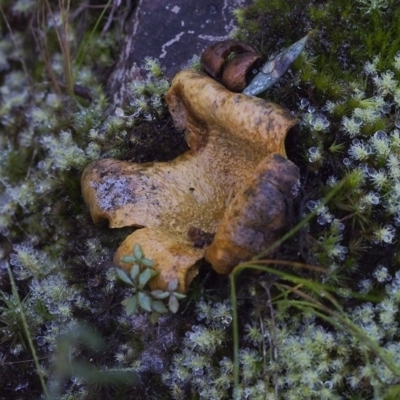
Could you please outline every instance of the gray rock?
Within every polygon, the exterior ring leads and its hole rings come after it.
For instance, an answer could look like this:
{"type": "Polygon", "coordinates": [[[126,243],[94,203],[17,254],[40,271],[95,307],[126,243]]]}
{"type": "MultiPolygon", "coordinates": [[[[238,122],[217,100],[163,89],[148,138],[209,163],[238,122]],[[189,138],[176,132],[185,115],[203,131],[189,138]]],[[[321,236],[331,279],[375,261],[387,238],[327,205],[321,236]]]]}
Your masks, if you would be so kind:
{"type": "Polygon", "coordinates": [[[109,80],[108,91],[113,97],[114,104],[119,105],[124,101],[126,85],[132,80],[145,77],[145,73],[142,68],[144,58],[149,56],[160,60],[166,72],[166,76],[171,78],[188,63],[193,56],[200,56],[203,50],[213,42],[226,39],[235,28],[235,22],[232,12],[234,8],[242,7],[250,3],[250,0],[212,0],[208,1],[200,0],[140,0],[136,10],[126,28],[126,34],[123,40],[119,58],[109,80]]]}

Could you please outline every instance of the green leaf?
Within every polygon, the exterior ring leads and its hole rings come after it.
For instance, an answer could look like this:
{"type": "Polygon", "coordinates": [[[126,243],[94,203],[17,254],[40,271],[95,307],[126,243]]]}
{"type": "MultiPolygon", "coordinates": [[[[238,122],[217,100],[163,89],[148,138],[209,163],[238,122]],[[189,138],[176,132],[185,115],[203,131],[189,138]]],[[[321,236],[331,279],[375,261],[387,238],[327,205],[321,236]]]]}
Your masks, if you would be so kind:
{"type": "Polygon", "coordinates": [[[139,276],[139,289],[143,289],[149,280],[156,275],[157,275],[157,271],[154,270],[149,268],[146,268],[139,276]]]}
{"type": "Polygon", "coordinates": [[[173,292],[177,289],[178,285],[178,278],[176,278],[172,279],[172,280],[168,282],[168,291],[173,292]]]}
{"type": "Polygon", "coordinates": [[[134,264],[131,269],[130,272],[130,276],[133,281],[135,281],[139,275],[140,273],[140,268],[138,264],[134,264]]]}
{"type": "Polygon", "coordinates": [[[124,305],[125,309],[127,315],[130,316],[136,312],[137,311],[138,301],[138,296],[136,295],[133,296],[124,300],[122,303],[124,305]]]}
{"type": "Polygon", "coordinates": [[[178,300],[182,300],[182,299],[186,298],[186,295],[183,294],[178,292],[173,292],[173,294],[178,300]]]}
{"type": "Polygon", "coordinates": [[[169,299],[168,306],[169,310],[173,313],[176,313],[178,311],[179,307],[179,303],[177,298],[173,295],[171,295],[169,299]]]}
{"type": "Polygon", "coordinates": [[[151,291],[151,293],[152,297],[156,299],[161,300],[168,298],[170,295],[170,293],[169,292],[165,292],[161,290],[153,290],[155,291],[151,291]]]}
{"type": "Polygon", "coordinates": [[[140,263],[144,266],[148,267],[152,267],[154,266],[154,262],[151,260],[146,258],[142,258],[140,261],[140,263]]]}
{"type": "Polygon", "coordinates": [[[251,96],[255,96],[266,90],[277,82],[303,50],[306,43],[311,33],[311,32],[301,39],[282,51],[271,60],[269,60],[261,67],[261,71],[256,75],[250,83],[243,91],[244,94],[251,96]]]}
{"type": "Polygon", "coordinates": [[[120,261],[124,263],[128,263],[130,264],[135,262],[137,260],[134,257],[129,255],[130,256],[124,256],[120,258],[120,261]]]}
{"type": "Polygon", "coordinates": [[[141,260],[143,256],[143,252],[141,246],[137,243],[135,243],[133,249],[133,255],[135,256],[136,260],[141,260]]]}
{"type": "Polygon", "coordinates": [[[158,313],[163,314],[168,313],[168,310],[162,301],[156,300],[157,301],[153,301],[152,305],[152,309],[158,313]]]}
{"type": "Polygon", "coordinates": [[[152,300],[146,293],[140,292],[138,294],[139,303],[142,308],[146,311],[151,312],[152,306],[152,300]]]}
{"type": "Polygon", "coordinates": [[[154,326],[156,324],[160,316],[160,314],[154,311],[154,312],[151,313],[150,320],[154,326]]]}
{"type": "Polygon", "coordinates": [[[132,286],[134,286],[133,282],[127,273],[122,269],[118,268],[117,271],[117,276],[124,282],[132,286]]]}

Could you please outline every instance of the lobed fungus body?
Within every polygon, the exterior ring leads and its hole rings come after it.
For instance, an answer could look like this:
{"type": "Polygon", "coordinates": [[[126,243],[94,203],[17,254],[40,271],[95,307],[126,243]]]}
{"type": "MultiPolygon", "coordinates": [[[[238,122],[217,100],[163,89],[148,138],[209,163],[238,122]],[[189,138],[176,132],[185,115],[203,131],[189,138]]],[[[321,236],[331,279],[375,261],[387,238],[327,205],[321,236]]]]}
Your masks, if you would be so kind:
{"type": "Polygon", "coordinates": [[[106,218],[111,228],[130,226],[140,228],[128,237],[117,251],[115,261],[118,265],[127,268],[119,259],[130,252],[135,241],[141,245],[147,257],[152,259],[159,274],[151,282],[151,287],[165,289],[169,280],[178,277],[180,291],[185,292],[191,280],[196,273],[198,261],[204,257],[205,249],[195,248],[188,235],[189,230],[194,228],[207,234],[215,234],[227,208],[236,194],[253,180],[258,165],[270,154],[275,153],[285,157],[284,141],[287,131],[298,121],[290,113],[277,105],[247,95],[231,92],[213,79],[192,70],[184,70],[177,74],[165,99],[177,129],[185,129],[185,136],[190,150],[170,162],[145,163],[140,164],[110,159],[98,160],[88,166],[82,175],[82,189],[84,198],[89,207],[94,223],[106,218]]]}

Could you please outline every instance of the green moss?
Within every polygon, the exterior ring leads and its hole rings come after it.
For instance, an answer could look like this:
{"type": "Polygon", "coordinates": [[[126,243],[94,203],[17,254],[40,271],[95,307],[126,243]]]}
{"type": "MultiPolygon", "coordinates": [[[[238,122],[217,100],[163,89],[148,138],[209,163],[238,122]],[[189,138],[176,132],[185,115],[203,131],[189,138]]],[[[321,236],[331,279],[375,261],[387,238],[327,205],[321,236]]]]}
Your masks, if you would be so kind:
{"type": "Polygon", "coordinates": [[[10,184],[14,184],[26,178],[28,168],[31,164],[34,153],[32,148],[21,148],[17,150],[12,150],[9,152],[7,157],[3,160],[4,164],[4,171],[5,175],[9,180],[10,184]]]}
{"type": "Polygon", "coordinates": [[[344,88],[334,77],[334,76],[327,71],[315,72],[312,78],[314,89],[317,95],[321,102],[325,102],[327,100],[337,100],[343,98],[344,92],[344,88]]]}
{"type": "Polygon", "coordinates": [[[320,2],[303,0],[297,1],[272,1],[260,0],[255,2],[248,9],[242,12],[240,24],[241,29],[236,33],[237,37],[255,44],[261,53],[269,55],[286,45],[299,39],[310,29],[315,31],[313,43],[309,46],[313,60],[313,69],[308,65],[304,57],[294,64],[294,68],[301,70],[299,79],[307,85],[307,92],[316,90],[315,98],[320,99],[322,93],[322,100],[340,98],[343,94],[343,84],[352,81],[359,82],[362,77],[362,69],[365,62],[380,54],[379,69],[383,71],[390,68],[394,56],[400,47],[400,28],[396,22],[400,16],[400,12],[397,7],[390,7],[382,11],[375,10],[369,13],[365,13],[361,6],[354,1],[349,2],[345,1],[320,2]],[[259,26],[259,30],[255,33],[251,27],[254,22],[259,26]]]}

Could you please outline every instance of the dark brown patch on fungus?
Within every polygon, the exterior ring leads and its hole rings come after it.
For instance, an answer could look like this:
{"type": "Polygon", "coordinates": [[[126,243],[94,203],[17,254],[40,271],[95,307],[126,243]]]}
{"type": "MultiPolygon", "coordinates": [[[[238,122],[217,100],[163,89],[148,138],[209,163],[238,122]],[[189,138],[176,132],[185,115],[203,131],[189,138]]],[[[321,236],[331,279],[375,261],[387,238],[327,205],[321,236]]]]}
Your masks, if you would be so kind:
{"type": "Polygon", "coordinates": [[[300,177],[298,168],[290,161],[278,154],[271,154],[259,164],[254,172],[229,205],[216,232],[214,240],[207,249],[205,257],[217,272],[223,274],[229,274],[234,267],[243,261],[247,261],[268,248],[281,236],[288,225],[288,204],[295,196],[300,177]]]}
{"type": "Polygon", "coordinates": [[[203,231],[200,229],[194,227],[190,227],[187,233],[187,237],[193,242],[193,246],[196,248],[203,248],[206,246],[210,245],[213,239],[213,235],[203,231]]]}

